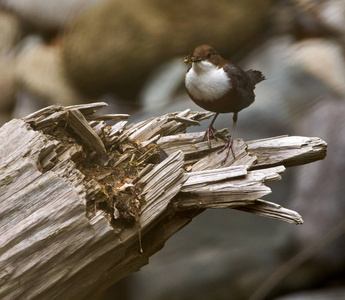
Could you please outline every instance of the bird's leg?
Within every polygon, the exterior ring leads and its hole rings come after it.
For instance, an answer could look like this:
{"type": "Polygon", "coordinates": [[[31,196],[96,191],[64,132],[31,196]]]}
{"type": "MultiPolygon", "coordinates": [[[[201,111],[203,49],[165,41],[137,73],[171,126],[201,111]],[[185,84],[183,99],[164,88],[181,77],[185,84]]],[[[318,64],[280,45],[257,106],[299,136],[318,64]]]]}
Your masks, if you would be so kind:
{"type": "Polygon", "coordinates": [[[233,126],[231,131],[231,135],[228,141],[225,145],[218,153],[220,153],[227,149],[227,150],[225,158],[223,162],[225,162],[229,155],[231,149],[232,154],[235,159],[235,154],[233,144],[234,136],[238,114],[237,112],[234,112],[233,119],[233,126]]]}
{"type": "Polygon", "coordinates": [[[203,141],[207,138],[208,143],[209,147],[211,147],[210,136],[210,134],[213,138],[217,140],[217,139],[215,135],[215,131],[216,131],[213,127],[213,125],[215,121],[219,114],[220,113],[216,113],[213,118],[203,137],[203,141]]]}

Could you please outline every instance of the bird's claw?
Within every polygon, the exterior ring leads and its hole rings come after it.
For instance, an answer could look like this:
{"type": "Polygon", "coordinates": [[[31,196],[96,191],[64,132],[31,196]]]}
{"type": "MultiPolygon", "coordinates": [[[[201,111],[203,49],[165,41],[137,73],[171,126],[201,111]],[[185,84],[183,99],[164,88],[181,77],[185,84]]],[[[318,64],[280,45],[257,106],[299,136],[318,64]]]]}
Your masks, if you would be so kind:
{"type": "Polygon", "coordinates": [[[230,150],[231,150],[234,160],[235,158],[235,153],[233,143],[233,137],[231,136],[228,141],[224,146],[224,147],[217,152],[218,154],[224,151],[225,150],[227,150],[224,160],[223,159],[222,164],[224,164],[229,156],[230,152],[230,150]]]}
{"type": "Polygon", "coordinates": [[[216,140],[218,140],[216,136],[216,134],[217,130],[212,127],[208,127],[207,130],[206,130],[202,140],[203,142],[207,137],[207,141],[210,148],[211,146],[210,136],[211,136],[216,140]]]}

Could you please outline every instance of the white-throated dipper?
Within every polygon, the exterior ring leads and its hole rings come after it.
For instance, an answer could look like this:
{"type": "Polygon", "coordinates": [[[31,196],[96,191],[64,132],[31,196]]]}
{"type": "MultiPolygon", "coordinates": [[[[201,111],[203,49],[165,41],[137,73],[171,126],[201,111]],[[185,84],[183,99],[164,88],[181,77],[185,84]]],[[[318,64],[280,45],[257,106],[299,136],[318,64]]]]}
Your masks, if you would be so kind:
{"type": "Polygon", "coordinates": [[[209,45],[200,45],[194,50],[193,54],[184,57],[184,62],[192,64],[191,68],[187,71],[185,78],[185,84],[187,92],[191,99],[199,106],[205,109],[216,113],[204,135],[203,140],[207,138],[209,146],[211,146],[210,135],[216,139],[213,125],[219,113],[233,113],[233,125],[230,138],[223,148],[219,152],[228,149],[224,160],[228,159],[230,148],[234,157],[233,140],[237,120],[238,112],[252,104],[255,99],[254,89],[256,84],[266,79],[260,71],[253,70],[245,71],[223,58],[209,45]]]}

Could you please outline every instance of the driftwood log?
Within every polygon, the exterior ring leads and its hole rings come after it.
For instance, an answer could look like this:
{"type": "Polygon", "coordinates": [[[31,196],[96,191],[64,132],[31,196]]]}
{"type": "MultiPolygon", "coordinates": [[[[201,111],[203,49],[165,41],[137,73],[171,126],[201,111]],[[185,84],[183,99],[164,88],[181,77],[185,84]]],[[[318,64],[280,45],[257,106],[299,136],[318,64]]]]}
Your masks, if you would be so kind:
{"type": "Polygon", "coordinates": [[[219,131],[219,138],[212,141],[212,149],[203,138],[203,133],[185,133],[186,128],[212,116],[210,112],[192,112],[188,110],[149,119],[136,124],[127,124],[128,115],[96,115],[95,111],[106,103],[95,103],[68,107],[50,106],[21,119],[14,119],[0,128],[0,299],[93,299],[116,281],[139,269],[148,262],[149,257],[161,249],[169,238],[205,209],[210,208],[232,208],[297,224],[302,224],[302,218],[298,213],[261,199],[272,191],[264,183],[280,179],[285,168],[325,158],[327,143],[315,137],[285,136],[247,142],[239,139],[235,141],[235,159],[230,155],[226,162],[222,164],[225,153],[216,153],[223,145],[227,130],[219,131]],[[112,120],[112,126],[107,126],[105,120],[112,120]]]}

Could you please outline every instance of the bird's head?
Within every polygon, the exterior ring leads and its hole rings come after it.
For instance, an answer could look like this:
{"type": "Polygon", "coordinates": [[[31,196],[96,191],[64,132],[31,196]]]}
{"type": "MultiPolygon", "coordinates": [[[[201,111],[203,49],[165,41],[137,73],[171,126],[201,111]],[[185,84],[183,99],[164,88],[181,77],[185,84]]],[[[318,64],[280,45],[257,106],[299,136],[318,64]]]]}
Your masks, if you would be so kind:
{"type": "Polygon", "coordinates": [[[212,62],[214,64],[218,64],[219,59],[221,58],[217,51],[212,47],[208,45],[199,45],[201,46],[196,47],[192,55],[188,55],[183,58],[183,62],[189,64],[196,63],[204,61],[212,62]]]}
{"type": "Polygon", "coordinates": [[[211,46],[207,45],[201,45],[197,47],[196,47],[192,55],[188,55],[183,58],[183,62],[189,64],[193,63],[194,62],[198,62],[208,60],[214,55],[218,55],[218,54],[211,46]]]}

